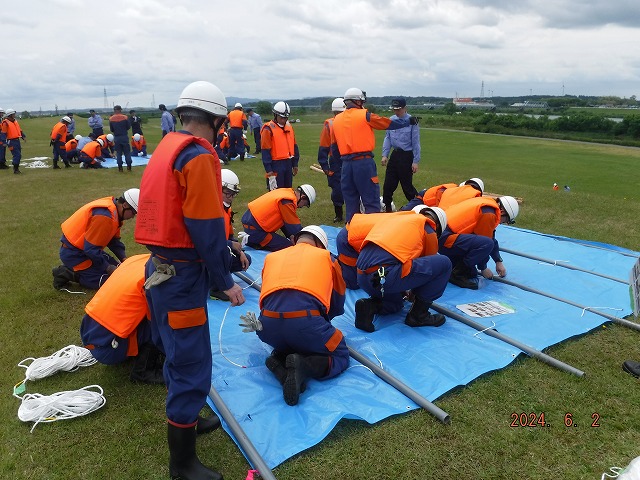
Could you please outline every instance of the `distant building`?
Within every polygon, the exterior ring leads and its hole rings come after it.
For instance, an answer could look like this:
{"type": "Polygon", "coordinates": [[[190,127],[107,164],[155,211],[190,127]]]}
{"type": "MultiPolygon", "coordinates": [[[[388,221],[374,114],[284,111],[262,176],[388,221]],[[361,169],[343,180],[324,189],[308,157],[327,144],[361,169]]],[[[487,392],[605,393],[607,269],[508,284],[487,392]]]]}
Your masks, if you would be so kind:
{"type": "Polygon", "coordinates": [[[483,99],[477,100],[470,98],[462,98],[458,97],[453,99],[453,102],[456,107],[461,110],[468,109],[495,109],[496,107],[492,100],[483,99]]]}

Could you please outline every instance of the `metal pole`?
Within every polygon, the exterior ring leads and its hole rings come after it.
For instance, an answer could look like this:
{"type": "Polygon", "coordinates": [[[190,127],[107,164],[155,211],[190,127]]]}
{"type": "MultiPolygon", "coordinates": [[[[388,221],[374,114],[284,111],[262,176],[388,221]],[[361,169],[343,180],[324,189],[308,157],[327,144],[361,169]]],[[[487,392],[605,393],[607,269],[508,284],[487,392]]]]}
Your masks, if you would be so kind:
{"type": "MultiPolygon", "coordinates": [[[[439,420],[446,424],[451,424],[450,415],[441,409],[404,383],[381,368],[366,357],[351,347],[348,346],[350,356],[371,370],[376,375],[384,381],[392,386],[433,415],[439,420]]],[[[235,275],[260,292],[262,286],[244,272],[234,272],[235,275]]]]}
{"type": "Polygon", "coordinates": [[[511,345],[521,350],[528,355],[559,369],[580,377],[584,376],[585,372],[556,359],[534,348],[520,342],[512,338],[502,334],[493,329],[489,328],[462,315],[454,311],[437,304],[433,303],[431,308],[445,315],[461,322],[477,330],[511,345]]]}
{"type": "Polygon", "coordinates": [[[433,415],[440,421],[445,424],[451,424],[450,415],[441,409],[407,385],[381,368],[369,359],[351,347],[348,347],[349,353],[351,357],[371,370],[374,374],[409,398],[433,415]]]}
{"type": "Polygon", "coordinates": [[[611,321],[638,331],[640,331],[640,324],[616,317],[593,308],[579,304],[570,300],[562,298],[552,294],[535,289],[531,287],[496,276],[494,276],[493,280],[498,282],[517,287],[523,290],[544,296],[568,304],[604,317],[611,321]]]}
{"type": "Polygon", "coordinates": [[[266,480],[277,480],[271,470],[257,451],[238,423],[229,409],[212,385],[209,393],[209,397],[212,401],[229,427],[233,435],[240,445],[254,468],[258,470],[262,478],[266,480]]]}
{"type": "Polygon", "coordinates": [[[500,250],[501,251],[526,258],[532,259],[538,261],[551,264],[569,269],[587,273],[628,285],[630,285],[628,281],[604,274],[592,271],[575,266],[567,264],[566,262],[562,262],[532,255],[510,249],[501,247],[500,250]]]}

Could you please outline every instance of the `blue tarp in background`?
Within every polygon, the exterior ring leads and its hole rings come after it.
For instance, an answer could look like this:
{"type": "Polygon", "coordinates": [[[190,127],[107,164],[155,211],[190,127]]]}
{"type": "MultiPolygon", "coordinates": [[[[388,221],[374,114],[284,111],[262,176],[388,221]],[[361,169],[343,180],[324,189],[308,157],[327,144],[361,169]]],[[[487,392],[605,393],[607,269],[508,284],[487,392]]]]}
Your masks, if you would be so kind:
{"type": "MultiPolygon", "coordinates": [[[[131,156],[132,162],[132,166],[146,166],[151,158],[151,153],[146,157],[131,156]]],[[[102,165],[103,168],[115,168],[118,166],[117,163],[116,158],[106,158],[102,165]]],[[[127,166],[123,155],[123,166],[127,166]]]]}
{"type": "MultiPolygon", "coordinates": [[[[227,302],[209,300],[209,315],[213,355],[213,385],[265,462],[272,468],[294,455],[320,442],[342,418],[359,419],[373,423],[393,415],[410,411],[418,406],[353,359],[349,367],[342,375],[327,381],[310,381],[297,406],[291,408],[283,400],[281,386],[263,363],[272,348],[261,342],[255,334],[242,332],[239,317],[247,311],[258,313],[258,292],[251,287],[244,290],[247,303],[230,309],[227,302]]],[[[333,320],[333,324],[343,332],[349,346],[369,358],[432,402],[457,386],[466,384],[485,373],[505,367],[521,354],[520,350],[450,318],[439,328],[410,328],[403,323],[410,304],[399,314],[375,318],[376,332],[366,333],[354,328],[354,305],[356,300],[367,295],[362,290],[348,291],[344,315],[333,320]]],[[[483,281],[482,288],[476,291],[462,289],[449,284],[438,304],[456,311],[456,305],[491,300],[507,304],[515,309],[515,313],[486,318],[472,318],[476,322],[491,327],[494,321],[499,332],[540,350],[574,336],[586,333],[607,321],[604,317],[558,301],[511,286],[491,281],[483,281]]],[[[620,317],[632,313],[628,285],[587,273],[571,270],[504,252],[503,257],[508,274],[508,279],[589,307],[601,307],[603,312],[620,317]]],[[[601,244],[582,244],[574,240],[500,225],[497,235],[502,247],[548,259],[568,261],[572,265],[626,280],[639,253],[601,244]]],[[[247,274],[259,281],[265,253],[248,249],[253,261],[247,274]]],[[[339,228],[323,226],[330,239],[330,250],[335,254],[335,238],[339,228]]]]}

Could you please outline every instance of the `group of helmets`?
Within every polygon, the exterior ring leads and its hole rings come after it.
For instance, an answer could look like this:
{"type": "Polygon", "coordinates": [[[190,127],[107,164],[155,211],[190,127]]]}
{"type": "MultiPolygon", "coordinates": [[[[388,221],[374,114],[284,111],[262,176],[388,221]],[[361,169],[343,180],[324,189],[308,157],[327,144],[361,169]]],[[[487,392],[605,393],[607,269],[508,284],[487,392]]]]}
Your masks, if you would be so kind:
{"type": "Polygon", "coordinates": [[[16,113],[16,111],[15,110],[10,108],[5,111],[5,110],[0,107],[0,118],[3,118],[8,117],[11,115],[15,115],[16,113]]]}

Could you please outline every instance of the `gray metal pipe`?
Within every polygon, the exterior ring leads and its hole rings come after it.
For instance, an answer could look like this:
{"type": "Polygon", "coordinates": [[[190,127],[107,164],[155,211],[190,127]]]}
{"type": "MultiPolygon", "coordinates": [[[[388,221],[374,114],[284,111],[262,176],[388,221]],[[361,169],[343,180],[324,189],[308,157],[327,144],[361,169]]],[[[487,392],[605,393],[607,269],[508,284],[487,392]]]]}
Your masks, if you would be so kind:
{"type": "Polygon", "coordinates": [[[561,262],[521,252],[506,248],[500,247],[500,251],[523,257],[550,264],[573,270],[587,273],[611,280],[628,285],[630,285],[628,281],[604,274],[592,271],[568,264],[565,262],[561,262]]]}
{"type": "Polygon", "coordinates": [[[433,302],[432,308],[440,313],[459,321],[471,327],[488,335],[511,345],[521,350],[528,355],[550,365],[574,375],[581,377],[585,376],[585,372],[552,357],[534,348],[498,332],[468,318],[463,315],[433,302]]]}
{"type": "Polygon", "coordinates": [[[259,472],[261,477],[266,480],[277,480],[273,473],[240,426],[229,409],[212,385],[209,393],[209,397],[229,427],[233,435],[238,442],[254,468],[259,472]]]}
{"type": "MultiPolygon", "coordinates": [[[[392,386],[433,415],[441,422],[447,424],[451,423],[450,415],[441,409],[407,385],[381,368],[366,357],[348,345],[350,356],[371,370],[377,376],[387,383],[392,386]]],[[[235,275],[260,292],[262,286],[244,272],[234,272],[235,275]]]]}
{"type": "Polygon", "coordinates": [[[635,330],[640,331],[640,324],[623,319],[600,311],[591,307],[585,306],[564,298],[559,297],[550,293],[541,291],[531,287],[496,276],[494,276],[493,280],[498,282],[517,287],[517,288],[553,299],[599,315],[613,322],[635,330]]]}

